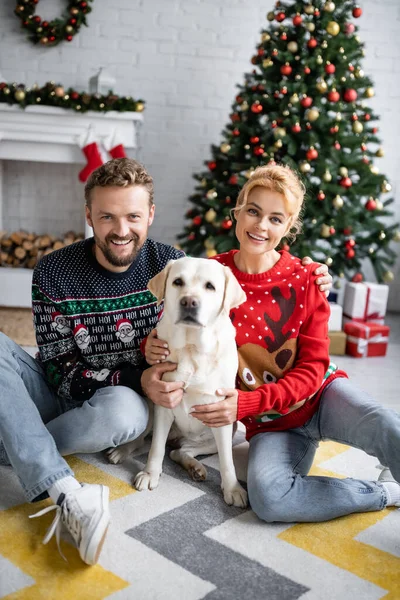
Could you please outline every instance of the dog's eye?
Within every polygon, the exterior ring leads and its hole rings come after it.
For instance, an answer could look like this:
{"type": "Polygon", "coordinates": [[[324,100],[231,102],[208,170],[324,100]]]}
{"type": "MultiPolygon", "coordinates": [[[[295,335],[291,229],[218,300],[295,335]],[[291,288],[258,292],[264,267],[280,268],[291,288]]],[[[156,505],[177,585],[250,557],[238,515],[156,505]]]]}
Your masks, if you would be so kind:
{"type": "Polygon", "coordinates": [[[276,378],[273,374],[268,371],[264,371],[263,374],[263,380],[266,384],[270,383],[274,383],[276,382],[276,378]]]}
{"type": "Polygon", "coordinates": [[[206,289],[210,290],[215,291],[215,287],[211,282],[207,282],[206,285],[205,284],[206,289]]]}
{"type": "Polygon", "coordinates": [[[243,369],[242,374],[242,380],[248,385],[254,385],[256,382],[256,380],[252,372],[247,367],[243,369]]]}
{"type": "Polygon", "coordinates": [[[172,282],[174,286],[180,287],[184,285],[183,282],[184,281],[180,278],[177,278],[172,282]]]}

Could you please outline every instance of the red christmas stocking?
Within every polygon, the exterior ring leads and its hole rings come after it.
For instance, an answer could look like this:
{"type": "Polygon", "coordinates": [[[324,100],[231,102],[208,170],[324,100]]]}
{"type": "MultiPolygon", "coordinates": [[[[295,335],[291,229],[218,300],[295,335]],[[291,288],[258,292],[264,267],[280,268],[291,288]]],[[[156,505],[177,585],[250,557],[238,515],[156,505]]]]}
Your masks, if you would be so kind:
{"type": "Polygon", "coordinates": [[[78,176],[81,182],[85,182],[93,171],[99,167],[103,164],[103,160],[100,153],[98,146],[96,142],[92,142],[84,146],[82,150],[87,160],[87,164],[80,172],[78,176]]]}
{"type": "Polygon", "coordinates": [[[109,150],[109,154],[111,155],[113,159],[127,157],[123,144],[122,143],[115,146],[109,150]]]}

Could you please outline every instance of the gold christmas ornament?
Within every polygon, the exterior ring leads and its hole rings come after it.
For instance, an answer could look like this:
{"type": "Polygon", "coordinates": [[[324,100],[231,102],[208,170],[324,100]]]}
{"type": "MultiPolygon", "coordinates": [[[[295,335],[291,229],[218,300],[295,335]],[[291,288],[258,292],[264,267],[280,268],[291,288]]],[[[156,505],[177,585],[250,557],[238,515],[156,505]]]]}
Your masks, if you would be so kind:
{"type": "Polygon", "coordinates": [[[263,60],[262,63],[263,68],[267,68],[272,66],[273,65],[273,61],[269,58],[267,58],[263,60]]]}
{"type": "Polygon", "coordinates": [[[271,38],[270,34],[266,32],[264,32],[263,34],[262,32],[261,40],[263,43],[269,41],[271,38]]]}
{"type": "Polygon", "coordinates": [[[381,147],[376,151],[375,156],[379,157],[383,157],[385,155],[384,151],[382,147],[381,147]]]}
{"type": "Polygon", "coordinates": [[[200,180],[200,185],[203,187],[207,187],[207,182],[206,178],[202,178],[201,182],[200,180]]]}
{"type": "Polygon", "coordinates": [[[334,260],[330,257],[327,257],[325,261],[325,263],[329,268],[332,265],[333,261],[334,260]]]}
{"type": "Polygon", "coordinates": [[[225,142],[220,145],[220,148],[221,152],[225,154],[229,152],[231,148],[230,144],[229,144],[225,142]]]}
{"type": "Polygon", "coordinates": [[[331,237],[330,236],[330,226],[326,224],[324,224],[321,226],[320,235],[325,238],[331,237]]]}
{"type": "Polygon", "coordinates": [[[378,237],[379,237],[379,238],[382,242],[386,237],[386,233],[383,231],[381,231],[378,237]]]}
{"type": "Polygon", "coordinates": [[[328,46],[328,44],[326,40],[325,40],[321,43],[321,47],[324,49],[326,49],[328,46]]]}
{"type": "Polygon", "coordinates": [[[338,23],[334,21],[329,21],[326,27],[326,31],[331,35],[334,36],[338,35],[340,31],[340,27],[338,23]]]}
{"type": "Polygon", "coordinates": [[[266,16],[267,20],[272,22],[275,18],[275,13],[273,11],[269,11],[271,12],[268,12],[266,16]]]}
{"type": "Polygon", "coordinates": [[[355,77],[360,78],[364,76],[364,71],[362,69],[358,68],[354,71],[355,77]]]}
{"type": "Polygon", "coordinates": [[[323,180],[326,182],[330,182],[332,180],[332,176],[328,169],[326,170],[323,176],[323,180]]]}
{"type": "Polygon", "coordinates": [[[314,6],[311,4],[306,4],[304,7],[304,12],[309,15],[315,14],[314,13],[314,6]]]}
{"type": "Polygon", "coordinates": [[[63,97],[65,93],[64,88],[61,86],[57,86],[54,91],[55,95],[58,97],[63,97]]]}
{"type": "Polygon", "coordinates": [[[372,254],[370,255],[374,254],[375,250],[374,247],[371,246],[368,250],[369,254],[372,254]]]}
{"type": "Polygon", "coordinates": [[[297,42],[293,41],[292,41],[288,43],[287,48],[288,50],[294,54],[295,53],[298,51],[298,46],[297,42]]]}
{"type": "Polygon", "coordinates": [[[334,12],[335,8],[335,6],[334,2],[328,1],[324,3],[323,10],[327,12],[334,12]]]}
{"type": "Polygon", "coordinates": [[[18,88],[14,94],[15,99],[19,102],[23,101],[24,100],[26,95],[24,90],[18,88]]]}
{"type": "Polygon", "coordinates": [[[286,134],[286,129],[282,127],[278,127],[274,129],[274,134],[275,138],[281,138],[285,136],[286,134]]]}
{"type": "Polygon", "coordinates": [[[213,200],[213,199],[217,198],[217,194],[216,190],[212,188],[213,189],[208,190],[206,194],[206,196],[209,200],[213,200]]]}
{"type": "Polygon", "coordinates": [[[315,30],[315,24],[311,22],[305,24],[306,29],[311,33],[315,30]]]}
{"type": "Polygon", "coordinates": [[[298,103],[299,101],[299,97],[297,93],[294,93],[290,98],[290,102],[294,104],[298,103]]]}
{"type": "Polygon", "coordinates": [[[309,121],[315,121],[319,118],[320,114],[317,108],[312,108],[308,110],[307,109],[305,117],[309,121]]]}
{"type": "Polygon", "coordinates": [[[398,242],[400,242],[400,230],[398,230],[394,232],[393,237],[393,241],[398,242]]]}
{"type": "Polygon", "coordinates": [[[343,166],[339,168],[339,174],[343,177],[347,177],[348,175],[348,169],[345,167],[343,166]]]}
{"type": "Polygon", "coordinates": [[[244,174],[247,179],[250,179],[254,171],[254,169],[250,169],[246,171],[245,172],[244,174]]]}
{"type": "Polygon", "coordinates": [[[393,282],[394,278],[394,275],[392,271],[389,270],[385,272],[383,276],[383,279],[385,283],[389,283],[393,282]]]}
{"type": "Polygon", "coordinates": [[[282,147],[283,145],[283,143],[281,139],[279,139],[274,143],[274,147],[278,149],[282,147]]]}
{"type": "Polygon", "coordinates": [[[210,258],[217,255],[217,251],[214,249],[207,249],[206,252],[207,257],[210,258]]]}
{"type": "Polygon", "coordinates": [[[311,167],[309,163],[307,162],[302,162],[299,167],[301,172],[304,173],[308,173],[311,169],[311,167]]]}
{"type": "Polygon", "coordinates": [[[247,111],[249,107],[248,102],[246,101],[244,101],[240,104],[239,109],[243,111],[247,111]]]}
{"type": "Polygon", "coordinates": [[[340,195],[336,195],[333,201],[333,206],[337,209],[339,209],[343,207],[344,202],[341,196],[340,195]]]}
{"type": "Polygon", "coordinates": [[[136,105],[136,111],[139,112],[143,112],[144,108],[144,104],[141,102],[137,102],[136,105]]]}
{"type": "Polygon", "coordinates": [[[316,89],[321,93],[326,93],[328,89],[328,85],[327,84],[323,78],[319,78],[317,81],[316,85],[316,89]]]}
{"type": "Polygon", "coordinates": [[[323,59],[321,55],[318,55],[316,58],[316,63],[319,65],[323,63],[323,59]]]}
{"type": "Polygon", "coordinates": [[[382,210],[383,208],[383,204],[380,200],[376,200],[376,210],[382,210]]]}
{"type": "Polygon", "coordinates": [[[367,87],[365,91],[365,97],[370,98],[374,96],[375,94],[374,88],[372,87],[367,87]]]}
{"type": "Polygon", "coordinates": [[[317,222],[317,221],[314,217],[311,222],[314,226],[317,222]]]}
{"type": "Polygon", "coordinates": [[[391,191],[392,190],[392,186],[385,180],[384,180],[381,185],[381,189],[382,193],[387,193],[391,191]]]}
{"type": "Polygon", "coordinates": [[[375,174],[375,175],[379,174],[379,168],[375,165],[371,165],[370,168],[371,173],[375,174]]]}
{"type": "Polygon", "coordinates": [[[359,121],[354,121],[352,127],[353,132],[357,134],[358,134],[362,133],[363,129],[363,126],[361,122],[359,121]]]}
{"type": "Polygon", "coordinates": [[[205,214],[205,219],[208,223],[212,223],[215,219],[217,215],[217,212],[212,208],[210,208],[205,214]]]}

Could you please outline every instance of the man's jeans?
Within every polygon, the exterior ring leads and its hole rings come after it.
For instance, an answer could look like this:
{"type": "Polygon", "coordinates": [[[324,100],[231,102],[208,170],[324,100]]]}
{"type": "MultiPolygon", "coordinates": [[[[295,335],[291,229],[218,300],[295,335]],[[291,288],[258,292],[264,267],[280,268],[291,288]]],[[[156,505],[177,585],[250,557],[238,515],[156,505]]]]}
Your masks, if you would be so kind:
{"type": "Polygon", "coordinates": [[[322,393],[319,409],[304,426],[286,431],[260,433],[250,440],[248,475],[248,490],[251,507],[260,518],[268,522],[318,522],[357,512],[376,511],[385,508],[387,501],[386,493],[380,483],[349,478],[343,479],[319,476],[307,476],[320,440],[331,440],[363,450],[370,455],[376,456],[381,464],[389,467],[395,479],[400,483],[400,414],[382,407],[366,393],[356,388],[347,379],[337,378],[322,393]]]}
{"type": "Polygon", "coordinates": [[[41,365],[14,342],[0,332],[0,464],[11,464],[18,476],[28,500],[32,501],[44,492],[56,481],[73,473],[61,455],[80,453],[93,453],[131,441],[141,435],[147,426],[148,410],[146,401],[131,389],[123,386],[107,387],[98,391],[80,407],[62,413],[60,400],[48,385],[41,365]]]}

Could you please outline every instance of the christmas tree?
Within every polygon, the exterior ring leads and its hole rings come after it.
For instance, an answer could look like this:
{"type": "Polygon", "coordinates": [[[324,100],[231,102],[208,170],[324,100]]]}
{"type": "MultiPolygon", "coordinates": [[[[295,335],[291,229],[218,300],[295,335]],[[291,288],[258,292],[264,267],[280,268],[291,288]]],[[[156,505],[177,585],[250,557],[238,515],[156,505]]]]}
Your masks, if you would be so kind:
{"type": "Polygon", "coordinates": [[[397,256],[390,246],[392,240],[400,241],[400,234],[395,223],[389,224],[393,213],[388,208],[394,199],[386,197],[392,188],[375,163],[375,157],[383,156],[375,123],[378,118],[368,104],[368,99],[374,96],[373,83],[362,71],[363,46],[357,33],[356,21],[362,14],[362,9],[351,0],[313,0],[313,4],[294,0],[277,2],[275,10],[267,14],[268,26],[261,33],[261,40],[251,61],[253,68],[245,77],[233,104],[229,124],[223,129],[221,145],[212,147],[212,158],[206,162],[207,169],[194,177],[199,182],[190,200],[193,206],[185,213],[188,222],[178,238],[182,247],[191,255],[213,255],[237,247],[231,210],[241,188],[257,166],[273,161],[288,164],[300,172],[307,189],[306,207],[303,217],[303,232],[291,247],[292,252],[327,264],[335,275],[361,281],[363,260],[368,257],[372,264],[378,281],[390,281],[394,278],[390,268],[397,256]]]}

